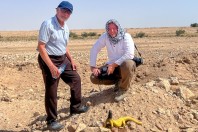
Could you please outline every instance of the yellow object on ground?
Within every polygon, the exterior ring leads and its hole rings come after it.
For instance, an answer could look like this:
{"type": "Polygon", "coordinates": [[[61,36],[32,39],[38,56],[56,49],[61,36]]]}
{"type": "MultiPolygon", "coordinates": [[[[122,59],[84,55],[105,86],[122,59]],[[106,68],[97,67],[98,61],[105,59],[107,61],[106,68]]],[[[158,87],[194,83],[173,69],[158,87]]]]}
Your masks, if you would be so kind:
{"type": "Polygon", "coordinates": [[[112,113],[110,109],[108,116],[107,121],[106,119],[105,126],[106,128],[111,127],[111,128],[114,127],[125,127],[126,126],[126,122],[131,121],[132,121],[138,124],[138,125],[142,125],[142,122],[139,121],[133,118],[128,116],[119,118],[120,119],[114,120],[112,118],[112,113]]]}
{"type": "Polygon", "coordinates": [[[127,117],[129,116],[125,117],[122,117],[116,120],[111,119],[107,119],[106,122],[105,126],[106,124],[105,128],[106,127],[109,125],[111,126],[109,127],[122,127],[126,126],[126,122],[128,121],[132,121],[138,124],[138,125],[142,125],[142,122],[139,121],[131,117],[127,117]]]}

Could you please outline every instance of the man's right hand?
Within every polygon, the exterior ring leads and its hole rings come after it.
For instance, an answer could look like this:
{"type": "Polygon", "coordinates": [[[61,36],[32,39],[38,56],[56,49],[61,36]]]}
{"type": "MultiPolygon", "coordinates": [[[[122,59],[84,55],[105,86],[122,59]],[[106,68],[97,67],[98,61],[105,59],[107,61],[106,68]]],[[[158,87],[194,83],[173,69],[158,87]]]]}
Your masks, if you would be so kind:
{"type": "Polygon", "coordinates": [[[95,67],[91,67],[91,70],[94,75],[94,76],[98,76],[100,74],[100,70],[99,69],[95,67]]]}
{"type": "Polygon", "coordinates": [[[49,67],[52,77],[56,79],[57,78],[60,76],[60,73],[58,69],[55,65],[52,65],[49,67]]]}
{"type": "Polygon", "coordinates": [[[53,78],[58,78],[60,75],[60,73],[57,67],[53,64],[48,55],[46,51],[45,45],[46,44],[40,41],[38,43],[38,50],[41,56],[41,57],[46,64],[50,70],[51,74],[53,78]]]}

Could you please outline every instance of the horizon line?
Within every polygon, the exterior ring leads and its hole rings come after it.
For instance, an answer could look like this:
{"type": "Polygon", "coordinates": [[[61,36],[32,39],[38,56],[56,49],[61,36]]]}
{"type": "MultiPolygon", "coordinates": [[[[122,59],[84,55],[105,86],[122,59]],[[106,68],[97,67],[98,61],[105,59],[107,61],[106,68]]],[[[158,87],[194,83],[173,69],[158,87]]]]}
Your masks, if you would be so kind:
{"type": "MultiPolygon", "coordinates": [[[[125,29],[143,29],[158,28],[187,28],[192,26],[165,26],[163,27],[142,27],[138,28],[132,27],[122,28],[125,29]]],[[[77,29],[69,29],[70,31],[79,30],[106,30],[103,28],[88,28],[86,29],[81,28],[77,29]]],[[[11,32],[14,31],[12,32],[16,31],[14,32],[21,31],[38,31],[40,30],[33,29],[31,30],[0,30],[0,32],[11,32]]],[[[194,28],[193,26],[192,28],[194,28]]]]}

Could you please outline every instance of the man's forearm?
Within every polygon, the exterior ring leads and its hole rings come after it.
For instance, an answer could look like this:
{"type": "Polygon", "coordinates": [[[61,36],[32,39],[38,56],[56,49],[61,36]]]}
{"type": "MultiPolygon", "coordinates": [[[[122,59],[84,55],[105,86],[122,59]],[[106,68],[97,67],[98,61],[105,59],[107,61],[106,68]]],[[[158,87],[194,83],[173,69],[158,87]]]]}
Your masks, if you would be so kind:
{"type": "Polygon", "coordinates": [[[66,53],[66,55],[69,60],[71,61],[69,62],[73,62],[73,59],[72,58],[69,50],[67,46],[66,53]]]}
{"type": "Polygon", "coordinates": [[[54,65],[50,59],[45,49],[45,45],[39,42],[38,46],[38,50],[41,57],[48,67],[50,67],[54,65]]]}

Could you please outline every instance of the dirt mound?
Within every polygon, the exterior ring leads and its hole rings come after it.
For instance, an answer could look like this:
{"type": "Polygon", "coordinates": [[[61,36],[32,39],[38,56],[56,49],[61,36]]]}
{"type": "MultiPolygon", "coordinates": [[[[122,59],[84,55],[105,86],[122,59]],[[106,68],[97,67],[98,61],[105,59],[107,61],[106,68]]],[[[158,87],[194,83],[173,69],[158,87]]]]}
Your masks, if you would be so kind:
{"type": "Polygon", "coordinates": [[[178,79],[193,80],[197,80],[198,76],[198,53],[184,53],[182,52],[172,56],[158,59],[157,57],[154,57],[148,60],[147,59],[143,62],[145,63],[144,65],[137,68],[137,72],[135,81],[137,82],[144,83],[155,79],[159,77],[167,78],[172,77],[174,76],[180,78],[178,79]]]}

